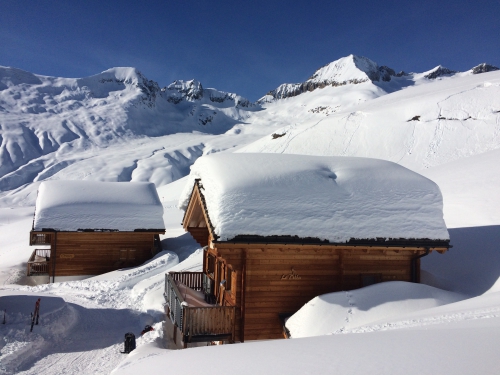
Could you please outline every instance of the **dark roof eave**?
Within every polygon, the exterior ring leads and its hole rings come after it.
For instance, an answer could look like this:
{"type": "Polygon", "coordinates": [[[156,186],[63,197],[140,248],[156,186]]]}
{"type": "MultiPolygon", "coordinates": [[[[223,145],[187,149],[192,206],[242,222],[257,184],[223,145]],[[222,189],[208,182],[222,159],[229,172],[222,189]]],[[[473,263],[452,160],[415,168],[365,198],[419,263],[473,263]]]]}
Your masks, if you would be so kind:
{"type": "Polygon", "coordinates": [[[450,240],[440,240],[404,238],[392,239],[394,238],[356,239],[352,238],[348,241],[344,242],[331,242],[327,240],[322,240],[318,238],[306,237],[308,238],[301,238],[297,236],[269,236],[247,235],[239,235],[226,241],[213,241],[217,243],[236,243],[259,244],[290,244],[313,245],[339,245],[362,246],[402,247],[428,247],[432,248],[437,247],[442,247],[451,248],[450,240]]]}
{"type": "Polygon", "coordinates": [[[82,229],[80,228],[76,230],[62,230],[51,228],[42,228],[40,229],[32,229],[32,231],[37,232],[93,232],[127,232],[131,233],[138,232],[165,233],[165,229],[145,229],[141,228],[132,230],[125,231],[117,229],[104,229],[99,228],[89,229],[91,228],[86,229],[82,229]]]}

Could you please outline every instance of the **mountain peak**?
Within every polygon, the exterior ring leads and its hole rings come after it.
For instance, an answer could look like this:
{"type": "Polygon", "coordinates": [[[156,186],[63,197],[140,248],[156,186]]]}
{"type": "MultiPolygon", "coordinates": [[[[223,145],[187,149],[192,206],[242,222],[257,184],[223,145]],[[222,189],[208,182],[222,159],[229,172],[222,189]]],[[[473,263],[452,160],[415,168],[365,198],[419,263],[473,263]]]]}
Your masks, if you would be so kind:
{"type": "Polygon", "coordinates": [[[42,83],[38,77],[32,73],[16,68],[0,66],[0,91],[10,86],[14,86],[22,84],[36,85],[42,83]]]}
{"type": "Polygon", "coordinates": [[[351,54],[351,55],[336,60],[320,68],[310,77],[308,81],[319,82],[340,82],[357,80],[358,81],[367,81],[368,79],[377,80],[375,76],[378,69],[378,65],[368,58],[351,54]]]}
{"type": "Polygon", "coordinates": [[[449,69],[441,65],[439,65],[434,68],[424,73],[424,77],[430,79],[435,79],[439,77],[451,75],[457,73],[457,71],[449,69]]]}
{"type": "Polygon", "coordinates": [[[397,76],[394,70],[386,66],[379,67],[375,62],[365,57],[352,54],[334,61],[320,68],[306,81],[302,83],[290,84],[284,84],[273,90],[257,102],[263,102],[295,96],[307,91],[312,91],[318,88],[323,88],[327,86],[341,86],[349,84],[358,84],[370,81],[390,81],[392,76],[397,76]]]}

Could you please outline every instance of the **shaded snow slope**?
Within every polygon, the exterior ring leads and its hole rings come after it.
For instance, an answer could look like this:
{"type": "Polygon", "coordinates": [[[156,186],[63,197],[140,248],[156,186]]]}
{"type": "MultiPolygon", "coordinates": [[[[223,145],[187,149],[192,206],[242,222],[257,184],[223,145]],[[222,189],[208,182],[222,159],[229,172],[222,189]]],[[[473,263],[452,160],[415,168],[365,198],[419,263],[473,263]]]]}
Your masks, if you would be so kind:
{"type": "Polygon", "coordinates": [[[230,240],[239,235],[280,236],[297,236],[301,238],[316,238],[333,242],[346,242],[352,239],[419,239],[448,240],[448,235],[442,214],[442,198],[438,187],[431,181],[397,164],[375,159],[269,154],[212,154],[198,159],[192,167],[180,204],[181,208],[186,208],[195,179],[200,179],[210,219],[219,240],[223,241],[230,240]]]}
{"type": "MultiPolygon", "coordinates": [[[[452,247],[444,256],[432,253],[421,260],[422,274],[422,282],[443,289],[462,293],[473,296],[484,293],[494,286],[500,278],[500,221],[497,225],[456,228],[449,229],[452,247]]],[[[470,207],[470,212],[474,215],[474,208],[470,207]]]]}
{"type": "Polygon", "coordinates": [[[445,202],[444,215],[448,227],[465,227],[494,225],[500,223],[500,149],[461,159],[426,170],[421,173],[437,183],[443,193],[445,202]]]}

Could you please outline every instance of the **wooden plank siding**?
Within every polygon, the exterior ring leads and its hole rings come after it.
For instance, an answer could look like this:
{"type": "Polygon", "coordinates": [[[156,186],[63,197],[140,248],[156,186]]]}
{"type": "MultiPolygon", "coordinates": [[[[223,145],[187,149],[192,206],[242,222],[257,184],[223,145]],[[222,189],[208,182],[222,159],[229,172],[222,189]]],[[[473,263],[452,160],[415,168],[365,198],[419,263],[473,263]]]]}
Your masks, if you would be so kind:
{"type": "Polygon", "coordinates": [[[141,264],[152,257],[153,253],[155,233],[145,232],[57,232],[53,237],[51,263],[52,267],[55,267],[55,276],[96,275],[122,268],[136,266],[141,264]]]}
{"type": "Polygon", "coordinates": [[[231,266],[240,275],[235,286],[238,292],[234,301],[237,307],[236,325],[236,337],[237,341],[282,338],[283,332],[278,313],[294,313],[315,296],[336,291],[356,289],[363,286],[362,276],[376,276],[377,281],[411,281],[411,259],[425,252],[424,248],[412,247],[400,248],[336,245],[262,244],[212,243],[213,248],[208,250],[219,261],[231,266]]]}

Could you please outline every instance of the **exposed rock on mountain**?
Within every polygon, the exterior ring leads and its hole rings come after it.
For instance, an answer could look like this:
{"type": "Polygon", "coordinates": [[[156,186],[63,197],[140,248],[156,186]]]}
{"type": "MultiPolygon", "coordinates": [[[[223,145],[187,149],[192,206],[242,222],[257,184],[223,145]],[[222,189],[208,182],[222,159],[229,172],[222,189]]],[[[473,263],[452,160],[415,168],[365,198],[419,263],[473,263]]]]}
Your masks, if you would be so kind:
{"type": "Polygon", "coordinates": [[[180,80],[176,80],[161,91],[166,94],[167,101],[172,103],[177,104],[184,100],[184,101],[193,102],[205,98],[209,100],[213,103],[217,103],[221,104],[225,103],[231,106],[251,108],[249,107],[257,107],[259,106],[236,94],[223,92],[213,89],[204,89],[199,81],[195,80],[186,81],[180,80]]]}
{"type": "Polygon", "coordinates": [[[451,75],[455,73],[457,73],[457,71],[451,70],[447,68],[440,65],[430,71],[426,74],[425,73],[424,77],[430,79],[435,79],[439,77],[451,75]]]}
{"type": "Polygon", "coordinates": [[[500,68],[497,67],[489,64],[483,63],[472,68],[472,74],[478,74],[487,72],[500,70],[500,68]]]}
{"type": "Polygon", "coordinates": [[[195,80],[186,81],[180,80],[176,80],[164,89],[163,90],[167,95],[167,100],[172,103],[177,104],[183,100],[192,101],[201,99],[203,96],[203,88],[200,82],[195,80]]]}
{"type": "Polygon", "coordinates": [[[354,55],[349,55],[324,66],[319,69],[306,81],[302,83],[280,85],[277,89],[271,91],[257,102],[268,102],[273,100],[296,96],[302,93],[329,86],[337,87],[352,84],[357,84],[370,81],[382,81],[389,82],[396,74],[394,70],[386,66],[379,66],[374,62],[368,58],[354,55]]]}

